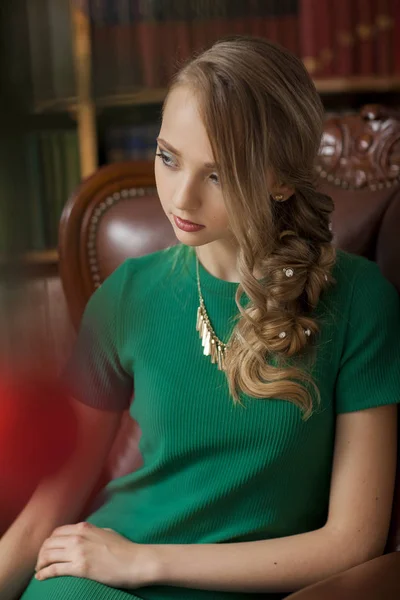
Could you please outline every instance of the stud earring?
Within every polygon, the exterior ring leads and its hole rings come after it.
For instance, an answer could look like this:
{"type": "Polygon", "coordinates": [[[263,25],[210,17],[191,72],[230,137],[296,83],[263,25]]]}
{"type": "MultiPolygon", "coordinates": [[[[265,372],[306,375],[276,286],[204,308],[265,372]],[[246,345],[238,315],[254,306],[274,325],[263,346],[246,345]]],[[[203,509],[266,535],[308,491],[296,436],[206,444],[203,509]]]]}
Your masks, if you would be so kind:
{"type": "Polygon", "coordinates": [[[286,337],[287,335],[285,331],[283,331],[279,333],[278,337],[281,339],[287,338],[286,337]]]}
{"type": "Polygon", "coordinates": [[[274,196],[274,200],[278,202],[283,202],[284,200],[284,195],[282,194],[277,194],[274,196]]]}

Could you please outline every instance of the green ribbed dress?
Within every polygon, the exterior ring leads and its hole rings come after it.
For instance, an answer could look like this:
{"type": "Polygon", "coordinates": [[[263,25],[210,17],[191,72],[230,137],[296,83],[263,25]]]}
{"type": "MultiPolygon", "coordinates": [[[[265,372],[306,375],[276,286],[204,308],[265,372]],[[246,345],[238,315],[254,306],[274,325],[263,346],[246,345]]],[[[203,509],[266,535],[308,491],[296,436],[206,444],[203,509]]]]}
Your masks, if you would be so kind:
{"type": "MultiPolygon", "coordinates": [[[[321,325],[313,374],[321,394],[321,404],[309,420],[303,421],[298,407],[281,399],[260,400],[243,396],[243,405],[234,405],[229,395],[225,375],[202,354],[201,342],[195,329],[198,299],[194,250],[180,247],[125,261],[92,296],[85,312],[79,339],[66,372],[76,398],[93,407],[122,410],[129,406],[134,386],[131,414],[140,424],[143,467],[108,484],[106,502],[87,520],[100,527],[110,527],[138,544],[187,544],[240,542],[288,536],[320,528],[326,522],[333,452],[336,413],[355,411],[400,401],[400,314],[398,294],[371,261],[339,251],[333,274],[337,283],[322,294],[315,314],[321,325]]],[[[63,577],[39,582],[33,578],[23,596],[23,600],[119,600],[136,598],[154,600],[175,598],[188,600],[261,598],[257,595],[204,591],[172,587],[146,587],[135,590],[119,590],[85,579],[63,577]]],[[[237,311],[234,298],[237,284],[216,279],[200,265],[201,286],[208,314],[220,339],[228,340],[237,311]]]]}

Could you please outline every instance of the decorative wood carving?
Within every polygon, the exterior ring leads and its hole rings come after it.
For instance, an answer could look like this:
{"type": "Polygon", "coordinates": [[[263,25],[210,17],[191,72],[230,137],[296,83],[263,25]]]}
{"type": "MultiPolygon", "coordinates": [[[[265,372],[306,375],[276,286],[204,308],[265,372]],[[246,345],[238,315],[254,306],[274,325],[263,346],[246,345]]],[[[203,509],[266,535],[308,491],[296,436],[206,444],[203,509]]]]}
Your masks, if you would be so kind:
{"type": "Polygon", "coordinates": [[[320,177],[339,187],[350,189],[358,189],[367,188],[373,191],[400,184],[400,110],[390,108],[375,104],[370,104],[361,108],[358,114],[336,115],[326,119],[316,169],[320,177]]]}

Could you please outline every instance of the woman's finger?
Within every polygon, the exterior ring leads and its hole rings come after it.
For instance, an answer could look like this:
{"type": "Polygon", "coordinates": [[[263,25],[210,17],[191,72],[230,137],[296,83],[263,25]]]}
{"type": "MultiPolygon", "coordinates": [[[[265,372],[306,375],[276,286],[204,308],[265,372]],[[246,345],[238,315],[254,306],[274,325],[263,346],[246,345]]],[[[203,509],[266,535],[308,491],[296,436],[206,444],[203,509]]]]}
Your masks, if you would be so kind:
{"type": "Polygon", "coordinates": [[[57,563],[69,562],[70,559],[66,556],[66,552],[65,549],[50,549],[52,550],[47,550],[42,553],[41,554],[38,559],[35,570],[38,572],[42,569],[52,564],[57,563]]]}
{"type": "Polygon", "coordinates": [[[95,527],[91,524],[87,522],[80,522],[80,523],[61,526],[56,528],[51,535],[54,536],[59,536],[80,535],[84,535],[95,527]]]}
{"type": "Polygon", "coordinates": [[[73,563],[69,562],[64,562],[62,563],[56,563],[42,569],[36,573],[35,578],[41,581],[50,578],[64,576],[81,576],[75,572],[76,568],[74,567],[73,563]]]}
{"type": "Polygon", "coordinates": [[[41,547],[41,550],[63,548],[65,547],[69,536],[51,536],[44,541],[41,547]]]}

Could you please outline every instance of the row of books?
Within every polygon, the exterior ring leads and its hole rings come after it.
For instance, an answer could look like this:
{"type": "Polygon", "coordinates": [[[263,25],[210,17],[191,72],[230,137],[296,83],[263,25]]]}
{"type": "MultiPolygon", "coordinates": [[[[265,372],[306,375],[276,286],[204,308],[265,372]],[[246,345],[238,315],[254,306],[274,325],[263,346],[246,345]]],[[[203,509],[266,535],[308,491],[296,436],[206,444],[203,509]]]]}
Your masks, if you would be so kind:
{"type": "Polygon", "coordinates": [[[94,77],[96,94],[104,95],[116,92],[124,93],[136,87],[165,87],[179,65],[192,55],[224,36],[235,34],[247,34],[261,36],[281,44],[303,59],[313,77],[359,76],[400,74],[400,3],[396,0],[181,0],[151,0],[142,2],[127,0],[92,0],[90,4],[94,62],[94,77]]]}
{"type": "MultiPolygon", "coordinates": [[[[261,36],[281,44],[303,59],[311,74],[316,78],[360,75],[364,76],[400,74],[400,2],[396,0],[86,0],[74,2],[86,7],[91,26],[91,33],[94,94],[99,97],[130,93],[140,89],[165,87],[177,68],[189,57],[222,37],[237,34],[247,34],[261,36]]],[[[75,93],[69,0],[25,0],[28,25],[31,67],[35,101],[39,104],[46,100],[71,98],[75,93]]]]}
{"type": "MultiPolygon", "coordinates": [[[[33,103],[37,108],[41,103],[56,99],[67,99],[74,98],[76,94],[76,87],[72,45],[72,31],[70,5],[69,0],[24,0],[18,5],[20,30],[27,30],[32,88],[33,103]]],[[[18,40],[18,32],[14,37],[18,40]]]]}
{"type": "Polygon", "coordinates": [[[73,130],[45,130],[28,132],[25,139],[28,200],[26,215],[29,225],[29,249],[34,250],[41,250],[57,246],[59,220],[65,203],[69,196],[79,183],[80,179],[80,169],[78,139],[77,132],[73,130]]]}
{"type": "Polygon", "coordinates": [[[299,0],[299,28],[301,57],[313,77],[356,76],[381,76],[400,75],[400,2],[396,0],[299,0]]]}
{"type": "Polygon", "coordinates": [[[298,51],[298,37],[296,29],[297,0],[148,0],[141,1],[119,0],[91,0],[90,5],[94,63],[94,80],[96,93],[103,96],[115,89],[123,93],[135,86],[154,87],[165,87],[178,66],[195,53],[225,36],[237,34],[253,34],[279,41],[294,52],[298,51]]]}
{"type": "Polygon", "coordinates": [[[107,163],[113,163],[128,160],[154,160],[155,153],[157,144],[156,139],[160,129],[159,125],[153,124],[148,125],[132,126],[114,126],[107,129],[104,140],[104,145],[105,155],[107,163]]]}
{"type": "MultiPolygon", "coordinates": [[[[28,200],[24,212],[24,217],[27,223],[27,238],[24,242],[26,249],[38,251],[57,246],[59,220],[65,203],[80,181],[80,172],[78,138],[75,130],[49,130],[33,131],[26,134],[24,138],[26,178],[26,196],[28,200]]],[[[106,130],[102,144],[106,162],[111,163],[127,160],[154,160],[159,125],[155,124],[133,126],[112,126],[106,130]]]]}

